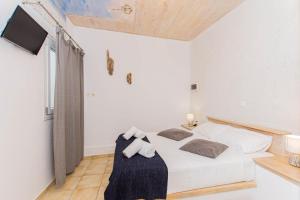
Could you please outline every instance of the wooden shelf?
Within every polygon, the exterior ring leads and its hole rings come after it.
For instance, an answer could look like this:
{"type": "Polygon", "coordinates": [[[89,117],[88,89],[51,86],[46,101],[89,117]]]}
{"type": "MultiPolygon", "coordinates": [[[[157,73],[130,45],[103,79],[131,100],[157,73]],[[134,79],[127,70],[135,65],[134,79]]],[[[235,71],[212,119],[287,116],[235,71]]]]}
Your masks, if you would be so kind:
{"type": "Polygon", "coordinates": [[[288,157],[286,156],[281,156],[275,155],[274,157],[260,158],[256,158],[255,161],[259,166],[261,166],[266,169],[271,171],[276,174],[286,179],[294,181],[298,183],[300,183],[300,168],[299,168],[292,166],[288,163],[288,157]]]}

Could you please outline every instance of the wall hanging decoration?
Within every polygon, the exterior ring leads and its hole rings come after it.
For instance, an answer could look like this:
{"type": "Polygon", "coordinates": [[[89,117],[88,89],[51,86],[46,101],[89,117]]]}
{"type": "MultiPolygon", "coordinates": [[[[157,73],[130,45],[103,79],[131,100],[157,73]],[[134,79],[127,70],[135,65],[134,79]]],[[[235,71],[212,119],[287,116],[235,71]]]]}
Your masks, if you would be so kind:
{"type": "Polygon", "coordinates": [[[107,61],[107,68],[109,75],[113,75],[114,67],[114,60],[110,57],[109,52],[109,50],[106,51],[107,61]]]}
{"type": "Polygon", "coordinates": [[[130,86],[132,83],[132,73],[128,73],[127,76],[127,82],[130,86]]]}

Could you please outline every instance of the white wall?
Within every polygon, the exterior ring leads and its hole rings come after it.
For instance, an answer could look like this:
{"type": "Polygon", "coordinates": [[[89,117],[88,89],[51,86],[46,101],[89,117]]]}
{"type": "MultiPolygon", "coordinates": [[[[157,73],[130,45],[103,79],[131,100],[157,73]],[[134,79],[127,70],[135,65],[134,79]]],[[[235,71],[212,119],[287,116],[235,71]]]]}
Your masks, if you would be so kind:
{"type": "Polygon", "coordinates": [[[300,1],[296,0],[247,0],[215,24],[193,41],[192,46],[192,82],[198,82],[200,87],[198,92],[192,92],[192,108],[200,116],[210,115],[216,117],[265,126],[289,131],[300,132],[300,34],[300,1]]]}
{"type": "MultiPolygon", "coordinates": [[[[1,161],[0,170],[1,174],[0,185],[0,193],[1,199],[10,200],[34,200],[39,194],[53,179],[52,160],[52,152],[51,121],[44,121],[45,96],[44,83],[46,64],[45,44],[37,56],[32,55],[0,38],[0,58],[1,62],[0,67],[0,143],[1,161]]],[[[15,8],[21,1],[17,0],[7,0],[5,1],[0,1],[0,32],[2,32],[7,21],[12,14],[15,8]]],[[[55,33],[55,28],[50,25],[35,11],[26,6],[28,12],[46,28],[51,34],[55,33]]]]}
{"type": "Polygon", "coordinates": [[[85,58],[85,91],[86,95],[85,102],[85,150],[87,155],[92,154],[112,152],[115,141],[118,135],[134,125],[146,131],[152,131],[159,130],[170,127],[179,126],[185,118],[185,113],[189,111],[190,95],[189,85],[190,83],[190,43],[170,40],[147,37],[114,32],[82,28],[77,28],[73,30],[77,37],[79,42],[83,47],[86,53],[85,58]],[[115,70],[113,76],[109,76],[106,69],[106,49],[110,50],[111,57],[113,57],[115,62],[115,70]],[[126,81],[126,75],[129,71],[133,73],[133,83],[130,87],[126,81]],[[96,96],[91,96],[93,92],[96,96]]]}
{"type": "MultiPolygon", "coordinates": [[[[247,0],[192,42],[192,48],[190,43],[83,28],[74,28],[74,33],[79,43],[85,50],[85,149],[87,155],[112,152],[116,136],[133,125],[147,131],[155,131],[170,127],[178,126],[184,121],[185,113],[189,111],[190,97],[190,76],[193,82],[199,82],[200,90],[192,93],[192,108],[201,116],[207,115],[249,123],[258,124],[274,128],[300,132],[300,30],[299,1],[295,0],[280,1],[276,0],[247,0]],[[105,52],[108,48],[115,61],[115,71],[113,76],[109,76],[106,70],[105,52]],[[133,86],[126,85],[126,75],[129,71],[133,73],[133,86]]],[[[0,89],[1,93],[0,102],[0,149],[2,153],[0,189],[1,198],[9,200],[14,199],[31,200],[37,196],[53,178],[52,163],[52,156],[50,122],[44,120],[45,93],[44,84],[46,59],[44,46],[38,56],[31,55],[0,38],[0,89]]],[[[19,0],[0,1],[0,28],[1,32],[19,0]]],[[[27,10],[54,35],[55,30],[31,10],[27,10]]],[[[70,30],[73,27],[67,24],[70,30]]]]}

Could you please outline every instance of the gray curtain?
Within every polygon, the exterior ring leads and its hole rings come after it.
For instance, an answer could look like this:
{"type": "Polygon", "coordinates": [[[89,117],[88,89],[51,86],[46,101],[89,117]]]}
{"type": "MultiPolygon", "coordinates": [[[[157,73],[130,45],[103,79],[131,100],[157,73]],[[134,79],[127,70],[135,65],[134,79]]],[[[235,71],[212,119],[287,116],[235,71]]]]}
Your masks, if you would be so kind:
{"type": "Polygon", "coordinates": [[[84,124],[83,101],[84,94],[83,87],[83,52],[74,46],[72,42],[65,40],[63,30],[57,30],[57,63],[54,110],[53,128],[54,162],[55,177],[57,186],[61,186],[65,181],[66,175],[74,171],[75,167],[79,164],[83,157],[84,135],[84,124]]]}

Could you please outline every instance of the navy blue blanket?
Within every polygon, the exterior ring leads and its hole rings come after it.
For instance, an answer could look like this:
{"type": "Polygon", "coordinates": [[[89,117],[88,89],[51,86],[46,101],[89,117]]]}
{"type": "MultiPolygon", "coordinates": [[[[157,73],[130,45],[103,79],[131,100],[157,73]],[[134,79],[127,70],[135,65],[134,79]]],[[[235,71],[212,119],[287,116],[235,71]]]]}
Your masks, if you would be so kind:
{"type": "MultiPolygon", "coordinates": [[[[116,141],[116,146],[114,160],[113,170],[109,180],[109,183],[104,195],[106,200],[127,200],[144,199],[148,200],[159,199],[166,199],[167,192],[168,172],[167,166],[158,153],[157,152],[153,158],[146,158],[138,154],[135,155],[129,159],[124,156],[122,152],[129,144],[134,141],[134,137],[127,141],[120,135],[116,141]]],[[[149,141],[145,136],[144,140],[149,141]]]]}

